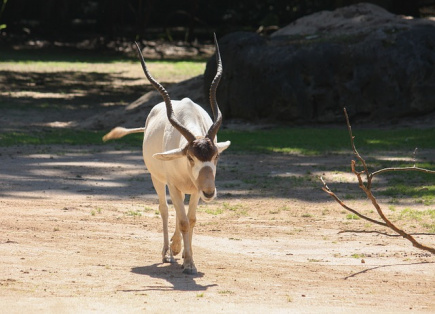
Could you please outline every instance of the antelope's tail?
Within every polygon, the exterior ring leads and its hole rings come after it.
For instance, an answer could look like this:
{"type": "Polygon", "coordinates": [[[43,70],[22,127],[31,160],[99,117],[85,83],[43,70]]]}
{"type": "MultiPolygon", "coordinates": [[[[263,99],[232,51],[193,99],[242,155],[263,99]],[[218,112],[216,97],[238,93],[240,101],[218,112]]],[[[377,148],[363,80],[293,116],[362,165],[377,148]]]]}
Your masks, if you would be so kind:
{"type": "Polygon", "coordinates": [[[103,141],[105,142],[112,139],[116,139],[121,138],[129,134],[138,133],[143,133],[145,129],[144,127],[142,128],[138,128],[128,129],[121,127],[117,127],[113,129],[110,132],[103,136],[103,141]]]}

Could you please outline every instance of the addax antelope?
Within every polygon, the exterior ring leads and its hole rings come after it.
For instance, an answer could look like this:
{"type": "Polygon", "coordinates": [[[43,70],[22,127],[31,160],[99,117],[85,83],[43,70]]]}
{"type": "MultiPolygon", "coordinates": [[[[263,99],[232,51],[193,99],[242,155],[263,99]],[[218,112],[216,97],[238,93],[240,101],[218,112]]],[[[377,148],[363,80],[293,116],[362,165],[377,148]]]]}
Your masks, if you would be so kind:
{"type": "Polygon", "coordinates": [[[219,154],[229,147],[230,141],[218,143],[216,135],[222,123],[222,116],[216,100],[216,91],[223,72],[222,64],[217,40],[215,35],[214,39],[216,48],[217,72],[210,88],[209,98],[214,120],[212,121],[207,112],[188,98],[177,101],[172,101],[164,87],[152,77],[148,70],[139,45],[136,43],[144,73],[150,82],[159,92],[163,98],[164,102],[157,104],[148,115],[144,128],[127,129],[120,127],[115,128],[103,137],[104,141],[119,138],[132,133],[144,132],[143,149],[143,156],[145,164],[151,174],[151,178],[159,199],[159,208],[163,224],[163,245],[162,256],[163,262],[175,262],[174,258],[181,250],[181,238],[184,244],[183,261],[184,273],[193,274],[197,272],[193,259],[192,246],[192,235],[196,220],[196,209],[200,198],[207,203],[216,197],[215,177],[219,154]],[[170,243],[168,233],[168,207],[166,195],[166,185],[176,211],[176,227],[170,243]],[[186,194],[190,194],[190,199],[187,215],[185,210],[184,199],[186,194]]]}

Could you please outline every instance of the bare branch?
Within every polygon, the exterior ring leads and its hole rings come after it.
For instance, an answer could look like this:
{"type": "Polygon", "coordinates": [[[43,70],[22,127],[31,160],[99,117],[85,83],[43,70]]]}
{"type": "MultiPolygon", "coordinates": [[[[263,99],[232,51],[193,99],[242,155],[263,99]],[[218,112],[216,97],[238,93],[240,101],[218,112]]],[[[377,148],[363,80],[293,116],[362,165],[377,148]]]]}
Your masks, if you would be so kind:
{"type": "MultiPolygon", "coordinates": [[[[373,233],[390,237],[401,237],[401,235],[397,234],[392,234],[375,230],[342,230],[338,232],[338,234],[347,233],[373,233]]],[[[412,235],[421,235],[430,236],[434,234],[432,233],[412,233],[412,235]]]]}
{"type": "Polygon", "coordinates": [[[375,208],[378,214],[384,222],[382,222],[369,218],[350,208],[346,205],[331,191],[322,178],[323,185],[322,189],[338,202],[341,206],[362,218],[377,224],[388,227],[412,243],[414,247],[431,252],[433,254],[435,254],[435,249],[424,245],[420,243],[410,234],[399,228],[388,219],[383,212],[371,190],[372,182],[373,177],[382,173],[400,171],[417,171],[426,173],[435,174],[435,171],[417,167],[415,165],[415,158],[417,150],[416,148],[414,152],[414,167],[392,168],[387,168],[381,169],[372,173],[369,173],[367,165],[364,159],[360,155],[357,150],[354,143],[354,138],[346,109],[344,107],[344,113],[348,128],[352,149],[357,159],[361,162],[363,169],[362,171],[356,171],[356,163],[353,159],[351,162],[351,169],[357,178],[359,186],[370,200],[375,208]],[[365,174],[366,176],[367,182],[365,185],[361,176],[365,174]]]}
{"type": "Polygon", "coordinates": [[[364,171],[359,174],[366,173],[367,179],[367,183],[370,188],[371,183],[370,176],[369,178],[369,173],[365,160],[361,157],[356,148],[354,142],[355,136],[353,136],[352,131],[352,130],[347,112],[346,108],[343,108],[345,116],[351,143],[352,148],[356,157],[361,163],[363,167],[364,171]]]}
{"type": "Polygon", "coordinates": [[[381,174],[386,172],[390,172],[409,171],[415,171],[427,173],[431,174],[435,174],[435,171],[417,167],[415,165],[411,167],[395,168],[387,168],[381,169],[370,174],[371,179],[372,178],[376,175],[381,174]]]}
{"type": "Polygon", "coordinates": [[[320,178],[324,185],[324,187],[322,189],[338,202],[342,207],[351,212],[359,217],[369,221],[376,224],[384,226],[387,226],[386,223],[375,220],[362,214],[346,205],[334,192],[332,192],[326,184],[322,177],[320,178]]]}

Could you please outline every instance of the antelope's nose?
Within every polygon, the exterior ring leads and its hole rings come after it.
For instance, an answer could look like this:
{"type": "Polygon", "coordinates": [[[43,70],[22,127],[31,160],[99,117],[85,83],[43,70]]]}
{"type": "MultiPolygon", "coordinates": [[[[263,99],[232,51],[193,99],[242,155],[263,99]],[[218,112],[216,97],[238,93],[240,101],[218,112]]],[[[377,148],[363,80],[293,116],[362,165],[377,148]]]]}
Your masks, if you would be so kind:
{"type": "Polygon", "coordinates": [[[210,193],[206,192],[207,191],[202,191],[203,195],[207,198],[209,199],[214,197],[215,193],[215,191],[214,191],[210,193]]]}
{"type": "Polygon", "coordinates": [[[215,186],[213,169],[209,166],[205,166],[200,170],[198,178],[198,188],[200,189],[201,193],[201,198],[205,201],[207,202],[212,200],[216,195],[216,190],[215,186]]]}
{"type": "Polygon", "coordinates": [[[201,190],[201,195],[200,195],[202,200],[206,202],[210,202],[211,201],[215,198],[216,194],[216,189],[215,189],[211,191],[213,192],[201,190]]]}

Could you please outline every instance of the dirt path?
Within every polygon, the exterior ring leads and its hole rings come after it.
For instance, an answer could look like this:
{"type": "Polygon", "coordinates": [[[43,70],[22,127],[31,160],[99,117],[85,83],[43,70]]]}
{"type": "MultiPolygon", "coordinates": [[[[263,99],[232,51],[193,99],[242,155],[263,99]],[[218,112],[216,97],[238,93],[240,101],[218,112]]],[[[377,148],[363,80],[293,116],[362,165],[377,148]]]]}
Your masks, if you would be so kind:
{"type": "MultiPolygon", "coordinates": [[[[323,176],[331,187],[352,206],[373,217],[373,209],[365,200],[348,171],[351,154],[336,154],[314,157],[291,155],[263,155],[233,154],[231,148],[223,154],[218,167],[218,199],[210,204],[200,204],[193,240],[194,257],[199,273],[195,277],[182,274],[180,256],[175,265],[161,264],[162,228],[155,194],[141,157],[140,142],[134,151],[114,142],[103,146],[25,146],[0,148],[0,313],[159,313],[163,312],[212,313],[362,313],[433,313],[435,309],[435,257],[413,248],[409,242],[362,220],[354,220],[322,191],[319,176],[323,176]]],[[[4,64],[0,77],[0,141],[2,132],[18,132],[24,129],[39,132],[46,127],[67,127],[110,109],[123,108],[152,87],[144,85],[140,66],[136,64],[86,64],[79,68],[77,62],[57,69],[49,64],[38,65],[4,64]]],[[[379,197],[387,213],[414,233],[425,233],[424,221],[398,217],[402,208],[426,211],[434,207],[405,198],[394,200],[394,211],[389,209],[390,199],[379,197]]],[[[158,76],[165,85],[181,80],[167,70],[158,76]]],[[[418,157],[428,161],[435,161],[435,150],[421,151],[418,157]]],[[[415,235],[425,244],[435,246],[434,235],[415,235]]],[[[378,164],[392,156],[379,152],[375,157],[378,164]]],[[[174,230],[174,211],[170,210],[170,229],[174,230]]],[[[432,128],[432,120],[425,122],[432,128]]]]}
{"type": "MultiPolygon", "coordinates": [[[[284,312],[307,313],[351,313],[355,312],[426,313],[435,311],[435,263],[433,256],[413,248],[406,240],[377,233],[364,233],[363,230],[387,231],[369,225],[361,220],[348,220],[342,210],[321,191],[317,176],[322,173],[330,182],[343,182],[342,191],[353,191],[346,176],[316,167],[321,163],[333,167],[343,164],[350,156],[305,157],[272,155],[235,155],[225,152],[219,165],[217,185],[219,198],[210,205],[201,204],[193,242],[195,262],[199,272],[196,276],[182,275],[180,256],[174,265],[160,264],[162,242],[161,223],[157,210],[157,200],[139,151],[120,150],[114,145],[87,147],[66,146],[34,147],[30,146],[3,148],[0,155],[0,313],[141,313],[174,312],[271,313],[284,312]]],[[[351,204],[370,212],[370,207],[362,199],[350,199],[351,204]]],[[[433,236],[417,236],[428,244],[434,244],[433,236]]],[[[172,209],[169,226],[173,231],[174,213],[172,209]]]]}

